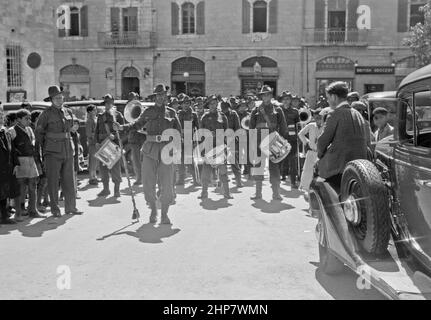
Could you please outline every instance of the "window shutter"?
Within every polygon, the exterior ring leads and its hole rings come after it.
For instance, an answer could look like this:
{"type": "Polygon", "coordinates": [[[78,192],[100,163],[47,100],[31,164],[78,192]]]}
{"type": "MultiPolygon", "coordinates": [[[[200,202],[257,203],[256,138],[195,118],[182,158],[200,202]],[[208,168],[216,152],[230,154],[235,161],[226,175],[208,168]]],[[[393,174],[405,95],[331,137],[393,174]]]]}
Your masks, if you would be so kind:
{"type": "Polygon", "coordinates": [[[206,2],[202,1],[197,4],[197,34],[205,34],[205,3],[206,2]]]}
{"type": "Polygon", "coordinates": [[[359,5],[359,0],[349,0],[348,5],[348,28],[351,29],[357,29],[357,9],[359,5]]]}
{"type": "Polygon", "coordinates": [[[277,33],[278,15],[278,5],[277,0],[271,0],[271,1],[269,4],[269,33],[277,33]]]}
{"type": "Polygon", "coordinates": [[[407,0],[398,0],[398,32],[407,32],[408,30],[408,7],[409,1],[407,0]]]}
{"type": "Polygon", "coordinates": [[[129,10],[129,19],[130,17],[129,26],[129,31],[137,32],[138,30],[138,8],[136,7],[130,7],[129,10]]]}
{"type": "Polygon", "coordinates": [[[81,36],[84,37],[88,37],[88,6],[86,5],[81,8],[81,36]]]}
{"type": "MultiPolygon", "coordinates": [[[[65,28],[58,28],[58,36],[60,37],[64,37],[66,36],[66,32],[65,28]]],[[[65,19],[64,15],[63,18],[62,16],[62,15],[66,13],[60,12],[57,14],[57,18],[60,19],[60,17],[62,17],[62,19],[65,19]]],[[[59,21],[61,20],[57,20],[59,21]]]]}
{"type": "Polygon", "coordinates": [[[250,19],[251,19],[250,15],[251,7],[249,2],[247,1],[249,0],[243,0],[243,6],[242,21],[243,19],[242,33],[246,34],[249,33],[250,33],[250,19]]]}
{"type": "Polygon", "coordinates": [[[349,0],[348,5],[348,16],[347,37],[350,42],[354,42],[358,41],[359,37],[357,30],[357,9],[359,5],[359,0],[349,0]]]}
{"type": "Polygon", "coordinates": [[[111,32],[116,33],[118,33],[120,28],[120,8],[116,7],[111,7],[111,32]]]}
{"type": "Polygon", "coordinates": [[[315,29],[324,29],[325,25],[325,0],[315,0],[315,29]]]}
{"type": "Polygon", "coordinates": [[[178,35],[179,33],[179,7],[177,3],[173,2],[172,1],[171,8],[171,13],[172,31],[172,35],[178,35]]]}

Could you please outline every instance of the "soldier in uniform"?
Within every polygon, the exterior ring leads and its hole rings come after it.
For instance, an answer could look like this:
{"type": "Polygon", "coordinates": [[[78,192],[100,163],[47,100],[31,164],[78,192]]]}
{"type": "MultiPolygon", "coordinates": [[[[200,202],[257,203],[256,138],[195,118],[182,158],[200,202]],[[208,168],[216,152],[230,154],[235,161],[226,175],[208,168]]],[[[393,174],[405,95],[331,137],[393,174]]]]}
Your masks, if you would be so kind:
{"type": "MultiPolygon", "coordinates": [[[[192,128],[193,132],[199,129],[199,123],[197,114],[193,110],[191,105],[192,101],[186,94],[181,102],[182,106],[182,110],[178,111],[178,116],[181,126],[184,131],[185,125],[185,121],[192,121],[192,128]]],[[[193,164],[184,164],[184,138],[183,136],[182,149],[182,163],[179,167],[179,178],[175,185],[184,185],[185,181],[186,173],[186,168],[189,170],[193,178],[193,185],[197,187],[198,183],[193,164]]]]}
{"type": "MultiPolygon", "coordinates": [[[[105,107],[105,111],[98,118],[95,133],[97,144],[97,149],[99,149],[101,144],[108,138],[117,145],[119,145],[119,141],[113,126],[114,123],[124,124],[124,119],[121,113],[117,111],[114,105],[114,99],[111,94],[108,94],[103,97],[105,107]]],[[[105,197],[110,195],[109,182],[109,175],[111,175],[114,186],[114,197],[120,197],[120,185],[122,181],[121,172],[121,161],[119,161],[110,169],[103,165],[100,165],[100,170],[103,186],[103,190],[97,195],[100,197],[105,197]]]]}
{"type": "Polygon", "coordinates": [[[297,183],[297,178],[298,172],[297,163],[298,131],[297,126],[300,121],[298,109],[293,106],[299,106],[300,100],[298,96],[293,96],[288,92],[283,92],[280,98],[280,102],[282,103],[282,107],[288,128],[288,136],[287,140],[291,145],[292,148],[288,156],[283,161],[281,165],[282,167],[282,179],[285,180],[286,175],[290,175],[291,188],[298,188],[297,183]]]}
{"type": "Polygon", "coordinates": [[[174,110],[166,106],[167,102],[167,93],[169,88],[162,84],[158,84],[154,89],[153,94],[155,97],[155,105],[145,109],[136,122],[132,124],[123,125],[115,124],[115,130],[122,130],[130,128],[139,130],[145,127],[147,134],[147,138],[142,148],[142,175],[145,198],[151,209],[150,223],[157,223],[156,188],[156,184],[159,183],[161,194],[160,198],[161,204],[161,224],[171,224],[168,215],[169,206],[174,202],[173,171],[173,164],[166,164],[161,157],[161,150],[170,142],[168,137],[163,135],[163,132],[168,129],[175,129],[181,131],[181,126],[174,110]]]}
{"type": "MultiPolygon", "coordinates": [[[[262,100],[262,103],[256,106],[251,112],[250,125],[250,129],[269,129],[270,134],[275,131],[287,140],[288,137],[288,131],[286,121],[282,109],[272,103],[273,93],[273,89],[265,84],[258,93],[262,100]]],[[[280,193],[280,165],[269,161],[269,167],[270,181],[272,188],[274,200],[282,200],[280,193]]],[[[250,199],[254,200],[262,199],[262,187],[264,176],[262,175],[255,175],[253,176],[256,183],[256,195],[250,199]]],[[[256,146],[254,148],[258,147],[260,145],[261,133],[259,132],[256,146]]]]}
{"type": "MultiPolygon", "coordinates": [[[[216,148],[216,130],[219,129],[228,130],[228,120],[226,116],[222,113],[218,111],[218,98],[216,95],[212,95],[207,99],[207,103],[209,106],[209,112],[205,113],[201,121],[201,128],[209,130],[213,133],[213,142],[212,146],[216,148]]],[[[211,177],[213,169],[210,164],[205,163],[203,165],[201,181],[202,179],[202,192],[199,198],[202,199],[208,199],[208,187],[211,182],[211,177]]],[[[221,164],[217,166],[217,167],[220,180],[222,185],[224,197],[226,199],[232,199],[232,196],[230,195],[228,177],[227,164],[221,164]]]]}
{"type": "MultiPolygon", "coordinates": [[[[239,102],[238,110],[237,112],[239,117],[240,123],[241,124],[244,118],[249,116],[250,114],[250,110],[248,109],[248,105],[246,100],[242,98],[239,102]]],[[[249,176],[250,172],[250,164],[248,161],[248,147],[247,150],[244,146],[244,149],[239,150],[240,154],[244,154],[245,152],[245,156],[247,160],[247,164],[244,165],[243,171],[243,175],[248,176],[249,176]]],[[[248,134],[248,129],[247,132],[247,141],[249,141],[248,134]]]]}
{"type": "MultiPolygon", "coordinates": [[[[135,175],[135,180],[134,186],[138,186],[142,184],[141,168],[140,154],[140,150],[146,138],[145,134],[132,129],[128,133],[128,145],[131,150],[131,158],[135,175]]],[[[129,95],[129,102],[134,101],[139,101],[139,95],[134,92],[130,92],[129,95]]]]}
{"type": "MultiPolygon", "coordinates": [[[[221,104],[221,109],[224,114],[227,118],[228,122],[228,129],[232,129],[235,132],[241,128],[239,117],[236,111],[231,109],[231,103],[223,101],[221,104]]],[[[237,188],[242,188],[241,174],[241,170],[239,164],[239,144],[237,140],[236,142],[235,155],[235,159],[236,163],[231,164],[231,169],[234,174],[237,188]]]]}
{"type": "Polygon", "coordinates": [[[73,115],[71,110],[63,106],[64,100],[63,92],[61,88],[57,86],[51,86],[48,90],[49,97],[44,100],[53,104],[45,110],[38,118],[36,129],[36,139],[42,148],[46,173],[48,184],[48,190],[50,199],[51,211],[54,217],[60,217],[61,215],[58,203],[60,182],[64,196],[65,202],[65,213],[78,215],[83,213],[76,208],[76,187],[74,181],[74,153],[79,151],[74,149],[71,134],[71,130],[73,126],[73,115]]]}

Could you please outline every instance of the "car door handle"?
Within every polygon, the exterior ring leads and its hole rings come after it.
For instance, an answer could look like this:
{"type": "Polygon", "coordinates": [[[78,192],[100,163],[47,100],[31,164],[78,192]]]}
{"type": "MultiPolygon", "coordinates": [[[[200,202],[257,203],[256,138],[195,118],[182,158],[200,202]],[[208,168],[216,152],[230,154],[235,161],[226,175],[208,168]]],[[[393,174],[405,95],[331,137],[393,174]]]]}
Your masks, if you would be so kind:
{"type": "Polygon", "coordinates": [[[425,186],[426,187],[431,188],[431,180],[420,180],[418,181],[421,186],[425,186]]]}

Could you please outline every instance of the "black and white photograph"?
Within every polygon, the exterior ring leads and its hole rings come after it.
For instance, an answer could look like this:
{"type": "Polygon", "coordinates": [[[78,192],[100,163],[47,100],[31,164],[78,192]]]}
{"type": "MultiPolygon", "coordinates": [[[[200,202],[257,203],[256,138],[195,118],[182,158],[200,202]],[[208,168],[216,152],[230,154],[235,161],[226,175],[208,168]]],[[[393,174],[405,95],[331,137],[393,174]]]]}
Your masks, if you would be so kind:
{"type": "Polygon", "coordinates": [[[138,300],[155,313],[153,319],[273,317],[277,302],[310,300],[431,300],[431,0],[0,0],[0,300],[138,300]]]}

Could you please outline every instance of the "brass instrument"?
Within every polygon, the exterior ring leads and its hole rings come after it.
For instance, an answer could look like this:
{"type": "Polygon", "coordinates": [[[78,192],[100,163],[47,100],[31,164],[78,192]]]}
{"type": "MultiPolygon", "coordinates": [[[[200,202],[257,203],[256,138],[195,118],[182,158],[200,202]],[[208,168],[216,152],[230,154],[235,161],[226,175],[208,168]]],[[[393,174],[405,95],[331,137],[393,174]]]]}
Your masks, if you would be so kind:
{"type": "Polygon", "coordinates": [[[249,130],[250,121],[251,117],[252,116],[248,115],[242,119],[241,122],[241,127],[246,130],[249,130]]]}
{"type": "Polygon", "coordinates": [[[309,109],[307,108],[301,108],[299,111],[299,116],[301,125],[304,126],[309,123],[310,123],[312,119],[312,115],[309,109]]]}
{"type": "Polygon", "coordinates": [[[124,117],[127,122],[132,123],[136,121],[138,119],[145,109],[145,107],[137,100],[132,100],[126,104],[124,111],[124,117]]]}

